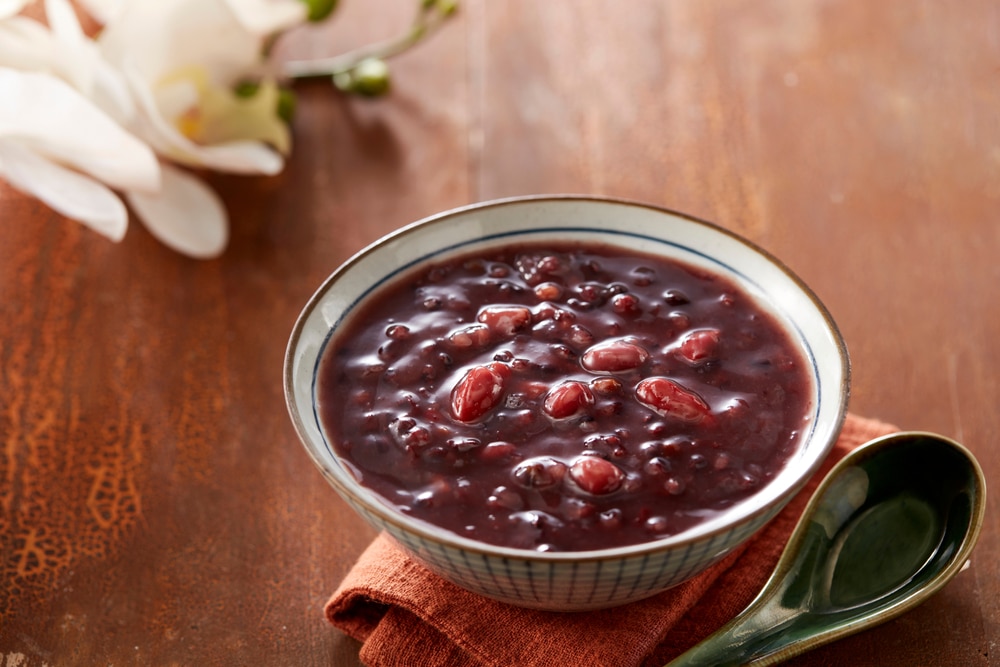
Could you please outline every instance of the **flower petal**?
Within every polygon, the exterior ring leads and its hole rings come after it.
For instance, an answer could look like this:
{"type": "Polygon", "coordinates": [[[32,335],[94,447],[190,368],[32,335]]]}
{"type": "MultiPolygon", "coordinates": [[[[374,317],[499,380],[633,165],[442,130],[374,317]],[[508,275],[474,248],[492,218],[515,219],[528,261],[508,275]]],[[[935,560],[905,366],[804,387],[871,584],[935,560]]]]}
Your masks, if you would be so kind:
{"type": "Polygon", "coordinates": [[[95,180],[46,160],[18,141],[0,138],[0,174],[13,186],[33,195],[61,214],[78,221],[116,242],[123,238],[127,228],[128,215],[125,207],[117,196],[108,188],[95,180]]]}
{"type": "Polygon", "coordinates": [[[134,103],[123,77],[95,52],[95,58],[93,64],[91,86],[88,95],[97,105],[121,125],[126,126],[131,123],[136,111],[134,103]]]}
{"type": "Polygon", "coordinates": [[[307,4],[301,0],[224,0],[241,25],[251,33],[264,36],[284,31],[302,23],[306,20],[308,11],[307,4]]]}
{"type": "Polygon", "coordinates": [[[117,68],[132,66],[149,85],[154,85],[174,71],[195,65],[205,66],[210,72],[216,85],[231,86],[252,75],[262,67],[264,38],[245,30],[224,0],[174,0],[126,3],[120,13],[104,29],[98,40],[104,57],[117,68]]]}
{"type": "Polygon", "coordinates": [[[70,84],[121,124],[127,123],[135,113],[134,105],[122,77],[101,56],[96,43],[86,37],[66,0],[51,1],[46,5],[53,31],[37,21],[19,15],[0,22],[0,66],[22,71],[53,74],[70,84]]]}
{"type": "Polygon", "coordinates": [[[45,0],[46,18],[59,47],[61,56],[55,64],[56,72],[73,85],[121,124],[127,123],[134,113],[134,106],[123,79],[102,57],[96,43],[87,37],[69,0],[45,0]]]}
{"type": "Polygon", "coordinates": [[[13,16],[19,12],[28,4],[29,0],[0,0],[0,20],[13,16]]]}
{"type": "Polygon", "coordinates": [[[83,30],[79,23],[74,10],[67,0],[45,0],[46,20],[56,38],[72,46],[76,46],[82,43],[86,38],[83,30]]]}
{"type": "Polygon", "coordinates": [[[126,193],[128,201],[152,235],[169,247],[193,258],[206,259],[218,256],[225,248],[228,242],[229,231],[226,211],[218,195],[199,179],[179,169],[165,163],[161,164],[162,186],[159,195],[126,193]]]}
{"type": "Polygon", "coordinates": [[[0,22],[0,66],[27,71],[47,71],[51,70],[58,46],[48,29],[41,22],[22,16],[14,16],[0,22]]]}
{"type": "Polygon", "coordinates": [[[23,72],[0,68],[0,98],[4,102],[0,107],[0,137],[9,136],[19,137],[38,152],[85,172],[113,187],[127,190],[136,189],[153,191],[158,187],[159,169],[155,156],[149,147],[124,130],[107,115],[66,83],[50,75],[23,72]]]}
{"type": "Polygon", "coordinates": [[[102,24],[106,24],[113,20],[118,13],[122,10],[124,4],[124,0],[77,0],[87,13],[102,24]]]}

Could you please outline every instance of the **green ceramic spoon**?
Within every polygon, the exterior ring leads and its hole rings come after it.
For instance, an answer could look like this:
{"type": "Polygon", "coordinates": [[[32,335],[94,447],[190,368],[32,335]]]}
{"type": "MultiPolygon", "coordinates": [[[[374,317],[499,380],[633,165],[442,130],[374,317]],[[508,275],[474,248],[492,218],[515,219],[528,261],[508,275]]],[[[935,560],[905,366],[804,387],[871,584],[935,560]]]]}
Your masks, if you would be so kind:
{"type": "Polygon", "coordinates": [[[985,508],[985,481],[981,468],[970,452],[958,443],[930,433],[906,432],[882,437],[862,445],[837,464],[824,479],[807,506],[772,575],[756,599],[731,622],[670,663],[668,667],[739,665],[770,665],[890,619],[916,607],[944,585],[964,566],[979,534],[985,508]]]}

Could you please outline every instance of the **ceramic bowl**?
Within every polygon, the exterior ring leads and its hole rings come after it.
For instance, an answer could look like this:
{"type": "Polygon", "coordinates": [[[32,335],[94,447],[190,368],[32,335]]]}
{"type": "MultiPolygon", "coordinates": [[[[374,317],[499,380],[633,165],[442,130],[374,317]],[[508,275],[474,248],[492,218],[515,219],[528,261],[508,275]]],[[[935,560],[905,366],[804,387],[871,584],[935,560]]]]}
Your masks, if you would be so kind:
{"type": "Polygon", "coordinates": [[[650,205],[592,197],[557,196],[506,199],[449,211],[409,225],[385,237],[350,258],[327,279],[307,303],[292,331],[285,358],[284,383],[287,406],[298,435],[318,468],[340,496],[376,528],[388,532],[411,555],[441,577],[478,594],[523,607],[560,611],[576,611],[616,606],[656,594],[697,575],[744,542],[780,511],[814,473],[836,441],[845,415],[849,388],[849,361],[844,343],[828,312],[813,293],[773,256],[719,226],[650,205]],[[673,257],[730,277],[776,316],[802,351],[812,376],[812,415],[795,453],[776,477],[750,498],[711,520],[674,536],[631,546],[579,552],[537,552],[480,543],[404,515],[361,484],[339,458],[319,419],[316,404],[316,371],[325,347],[335,340],[346,317],[394,276],[423,262],[526,240],[578,239],[673,257]]]}

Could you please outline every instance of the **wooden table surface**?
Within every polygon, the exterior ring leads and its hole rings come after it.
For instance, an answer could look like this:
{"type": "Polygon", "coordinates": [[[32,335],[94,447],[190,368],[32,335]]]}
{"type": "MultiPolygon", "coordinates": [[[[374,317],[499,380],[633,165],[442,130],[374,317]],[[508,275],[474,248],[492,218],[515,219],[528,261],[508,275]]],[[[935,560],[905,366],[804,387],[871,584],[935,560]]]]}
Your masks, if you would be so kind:
{"type": "MultiPolygon", "coordinates": [[[[137,224],[115,245],[2,184],[0,194],[0,665],[356,665],[358,644],[324,623],[320,608],[375,533],[335,496],[298,443],[283,403],[281,372],[285,342],[300,308],[326,275],[368,242],[422,216],[473,202],[526,193],[589,193],[641,200],[709,219],[752,239],[784,260],[825,301],[845,336],[853,360],[852,412],[955,437],[975,452],[991,481],[1000,473],[1000,98],[1000,5],[991,1],[755,0],[711,2],[559,2],[463,0],[459,15],[436,37],[394,61],[394,91],[378,101],[341,97],[325,81],[300,84],[292,158],[276,177],[212,176],[234,220],[230,247],[220,259],[196,262],[169,251],[137,224]]],[[[919,610],[793,661],[805,665],[1000,665],[1000,535],[995,493],[971,566],[919,610]]],[[[403,29],[413,6],[408,0],[346,2],[329,26],[301,31],[283,45],[286,58],[330,55],[403,29]]]]}

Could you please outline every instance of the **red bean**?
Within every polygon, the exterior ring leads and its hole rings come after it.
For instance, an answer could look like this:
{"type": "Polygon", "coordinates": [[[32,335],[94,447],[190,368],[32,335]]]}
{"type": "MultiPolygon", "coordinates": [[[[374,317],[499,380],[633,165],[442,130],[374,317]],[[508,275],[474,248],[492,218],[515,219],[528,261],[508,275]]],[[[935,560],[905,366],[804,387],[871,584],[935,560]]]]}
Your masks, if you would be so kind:
{"type": "Polygon", "coordinates": [[[563,293],[563,288],[558,284],[551,282],[545,282],[536,286],[534,290],[537,298],[541,301],[554,301],[560,298],[563,293]]]}
{"type": "Polygon", "coordinates": [[[386,334],[390,339],[399,340],[405,340],[410,336],[411,332],[408,326],[398,324],[387,326],[386,334]]]}
{"type": "Polygon", "coordinates": [[[570,497],[565,499],[562,506],[562,513],[565,518],[571,521],[578,521],[589,518],[595,514],[597,507],[592,503],[581,498],[570,497]]]}
{"type": "Polygon", "coordinates": [[[690,298],[677,288],[669,288],[663,294],[663,298],[666,303],[671,306],[680,306],[690,304],[690,298]]]}
{"type": "Polygon", "coordinates": [[[502,509],[518,511],[524,508],[524,500],[518,492],[506,486],[498,486],[487,499],[487,506],[493,509],[502,509]]]}
{"type": "Polygon", "coordinates": [[[595,339],[593,334],[586,328],[577,324],[575,324],[570,327],[565,339],[566,343],[579,347],[586,347],[592,345],[595,339]]]}
{"type": "Polygon", "coordinates": [[[636,296],[626,293],[615,295],[611,301],[612,307],[615,312],[621,315],[630,316],[637,316],[642,313],[639,300],[636,296]]]}
{"type": "MultiPolygon", "coordinates": [[[[476,366],[469,370],[456,385],[451,394],[451,412],[453,417],[460,422],[467,423],[478,421],[487,415],[502,399],[505,378],[496,368],[484,366],[476,366]]],[[[495,365],[507,368],[501,364],[495,365]]]]}
{"type": "Polygon", "coordinates": [[[543,405],[544,412],[554,419],[566,419],[582,413],[590,406],[594,404],[594,395],[586,384],[576,381],[565,381],[552,388],[546,396],[543,405]]]}
{"type": "Polygon", "coordinates": [[[561,462],[549,457],[537,457],[519,463],[512,471],[513,478],[524,487],[538,489],[552,487],[561,481],[566,471],[566,466],[561,462]]]}
{"type": "Polygon", "coordinates": [[[603,377],[599,378],[596,378],[589,383],[594,392],[605,395],[611,395],[619,393],[622,389],[622,384],[618,379],[607,377],[603,377]]]}
{"type": "Polygon", "coordinates": [[[700,396],[665,377],[652,377],[640,381],[636,388],[636,396],[640,402],[661,415],[674,417],[686,422],[697,422],[701,421],[710,415],[710,408],[700,396]]]}
{"type": "Polygon", "coordinates": [[[672,495],[679,495],[684,492],[685,486],[684,481],[677,477],[670,477],[664,481],[663,487],[666,492],[672,495]]]}
{"type": "Polygon", "coordinates": [[[488,444],[480,450],[479,457],[485,461],[501,461],[511,458],[516,454],[517,450],[516,446],[510,442],[502,441],[495,441],[488,444]]]}
{"type": "Polygon", "coordinates": [[[491,328],[484,324],[470,324],[470,325],[454,331],[449,334],[446,341],[453,347],[458,348],[480,349],[488,345],[491,339],[491,328]]]}
{"type": "Polygon", "coordinates": [[[716,328],[694,330],[688,333],[681,339],[677,351],[682,358],[691,363],[698,363],[708,361],[715,358],[720,341],[720,333],[716,328]]]}
{"type": "Polygon", "coordinates": [[[648,360],[649,354],[644,348],[633,342],[625,340],[614,340],[594,345],[585,352],[582,358],[582,365],[586,370],[597,373],[613,373],[631,370],[638,368],[648,360]]]}
{"type": "Polygon", "coordinates": [[[621,486],[624,476],[621,470],[614,464],[597,456],[580,456],[570,467],[570,476],[579,487],[588,493],[599,495],[610,493],[616,490],[621,486]]]}
{"type": "Polygon", "coordinates": [[[517,332],[526,328],[531,324],[532,314],[529,308],[522,306],[492,305],[481,309],[477,317],[478,321],[488,326],[493,333],[503,336],[510,336],[517,332]]]}

